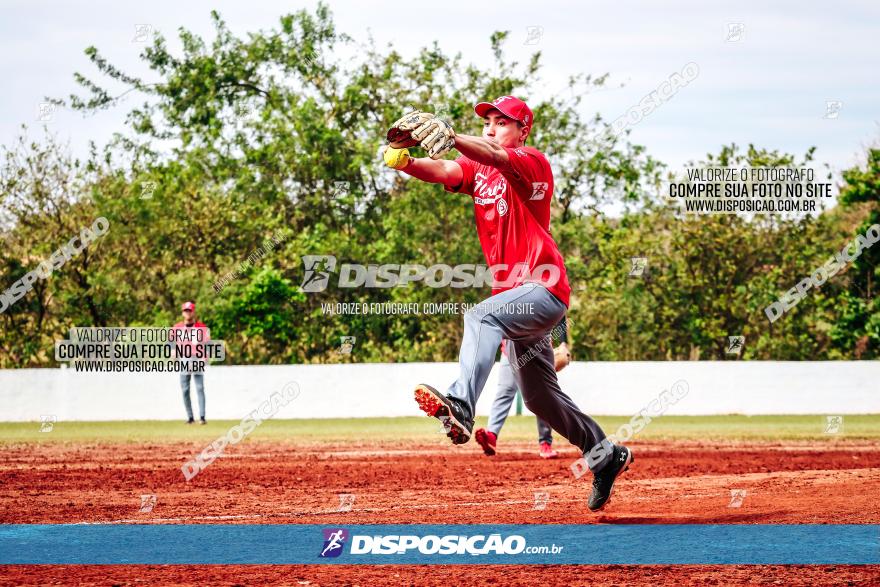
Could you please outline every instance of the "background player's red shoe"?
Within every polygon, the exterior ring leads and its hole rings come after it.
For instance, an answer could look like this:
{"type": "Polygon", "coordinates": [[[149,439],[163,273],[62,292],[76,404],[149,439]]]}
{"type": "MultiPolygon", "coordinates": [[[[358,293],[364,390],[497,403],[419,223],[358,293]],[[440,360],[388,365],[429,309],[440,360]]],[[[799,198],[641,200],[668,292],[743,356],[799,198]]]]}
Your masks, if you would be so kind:
{"type": "Polygon", "coordinates": [[[539,446],[539,457],[546,459],[554,459],[559,457],[559,453],[552,448],[552,444],[545,442],[541,442],[539,446]]]}
{"type": "Polygon", "coordinates": [[[475,431],[475,438],[477,442],[483,449],[484,453],[488,456],[492,456],[496,454],[497,435],[494,433],[483,428],[481,428],[475,431]]]}

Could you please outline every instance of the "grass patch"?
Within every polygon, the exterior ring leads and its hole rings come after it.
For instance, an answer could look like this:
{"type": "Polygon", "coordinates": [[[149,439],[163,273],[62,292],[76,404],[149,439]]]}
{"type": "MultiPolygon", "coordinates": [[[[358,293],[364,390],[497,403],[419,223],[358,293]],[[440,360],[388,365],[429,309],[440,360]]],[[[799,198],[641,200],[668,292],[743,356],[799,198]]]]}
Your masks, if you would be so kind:
{"type": "MultiPolygon", "coordinates": [[[[652,421],[635,438],[639,440],[661,439],[666,440],[783,440],[880,439],[880,414],[844,416],[842,433],[825,434],[826,415],[745,416],[741,415],[707,416],[663,416],[652,421]]],[[[156,443],[190,441],[210,441],[222,435],[238,421],[209,421],[207,426],[172,421],[56,422],[51,432],[40,432],[40,422],[0,423],[0,443],[127,443],[156,443]]],[[[343,441],[382,442],[432,441],[438,438],[438,424],[426,417],[399,417],[395,418],[266,420],[250,434],[249,439],[274,442],[297,441],[334,443],[343,441]]],[[[503,440],[524,441],[537,439],[535,420],[530,416],[510,416],[501,434],[503,440]]],[[[609,435],[630,420],[626,417],[597,417],[598,421],[609,435]]],[[[478,418],[476,427],[486,426],[486,418],[478,418]]]]}

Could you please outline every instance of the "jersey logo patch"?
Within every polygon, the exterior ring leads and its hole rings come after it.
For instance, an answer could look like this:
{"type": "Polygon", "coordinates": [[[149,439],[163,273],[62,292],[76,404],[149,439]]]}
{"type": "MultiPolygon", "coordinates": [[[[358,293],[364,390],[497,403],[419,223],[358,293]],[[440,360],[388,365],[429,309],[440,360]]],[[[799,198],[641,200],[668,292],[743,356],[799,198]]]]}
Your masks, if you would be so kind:
{"type": "Polygon", "coordinates": [[[530,200],[543,200],[549,187],[549,182],[532,182],[533,191],[531,195],[530,200]]]}
{"type": "Polygon", "coordinates": [[[487,182],[488,177],[481,173],[475,174],[474,189],[474,200],[476,204],[485,205],[492,204],[507,191],[507,183],[506,179],[502,177],[497,180],[490,186],[487,182]]]}
{"type": "Polygon", "coordinates": [[[504,198],[500,198],[497,200],[496,207],[500,216],[504,216],[508,210],[508,204],[504,198]]]}

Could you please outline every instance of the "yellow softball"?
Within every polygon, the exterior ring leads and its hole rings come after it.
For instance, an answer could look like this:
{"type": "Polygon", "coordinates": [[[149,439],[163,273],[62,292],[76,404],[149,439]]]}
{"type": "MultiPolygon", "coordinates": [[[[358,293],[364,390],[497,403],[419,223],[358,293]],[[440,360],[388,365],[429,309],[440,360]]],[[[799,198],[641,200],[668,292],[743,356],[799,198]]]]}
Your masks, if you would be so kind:
{"type": "Polygon", "coordinates": [[[407,148],[398,149],[388,146],[383,155],[385,163],[390,167],[399,170],[404,168],[409,163],[410,155],[407,148]]]}

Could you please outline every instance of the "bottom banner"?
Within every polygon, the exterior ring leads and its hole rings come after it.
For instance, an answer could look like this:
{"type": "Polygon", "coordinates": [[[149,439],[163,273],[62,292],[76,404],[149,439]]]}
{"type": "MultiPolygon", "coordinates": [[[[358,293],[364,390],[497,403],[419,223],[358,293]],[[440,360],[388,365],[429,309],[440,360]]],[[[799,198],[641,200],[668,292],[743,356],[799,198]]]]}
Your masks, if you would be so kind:
{"type": "Polygon", "coordinates": [[[326,525],[0,525],[0,564],[558,564],[575,565],[644,564],[880,564],[880,525],[326,525]]]}

